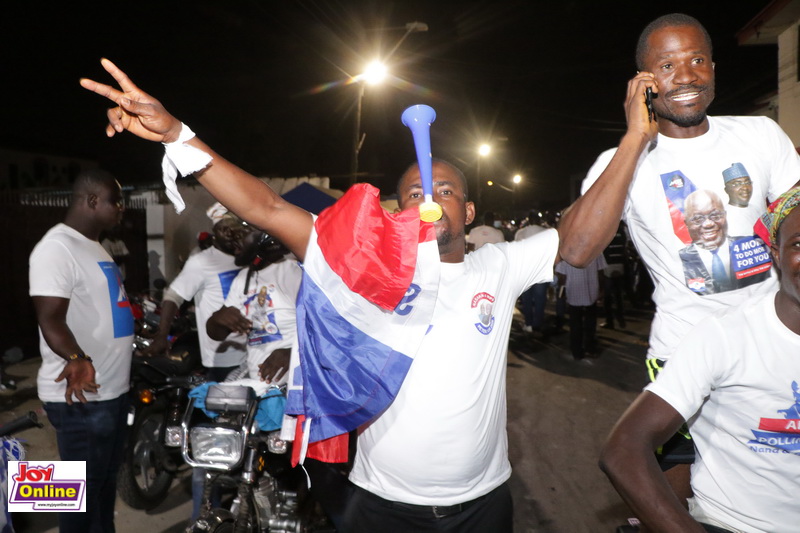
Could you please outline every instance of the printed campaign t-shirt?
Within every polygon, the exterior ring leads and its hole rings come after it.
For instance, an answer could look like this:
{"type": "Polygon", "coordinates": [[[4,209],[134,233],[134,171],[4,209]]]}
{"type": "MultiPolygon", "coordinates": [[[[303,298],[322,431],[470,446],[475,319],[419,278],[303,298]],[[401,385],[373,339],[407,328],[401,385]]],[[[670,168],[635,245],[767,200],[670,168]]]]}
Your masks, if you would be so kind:
{"type": "MultiPolygon", "coordinates": [[[[667,360],[683,336],[704,317],[747,302],[776,286],[769,251],[761,239],[754,235],[753,225],[766,208],[767,203],[789,189],[800,177],[800,160],[791,141],[775,122],[765,117],[709,117],[709,131],[697,138],[679,139],[658,135],[657,141],[642,153],[622,212],[631,239],[655,282],[653,299],[658,308],[652,326],[648,356],[667,360]],[[724,233],[724,241],[714,253],[699,246],[692,238],[684,220],[687,200],[693,195],[714,198],[717,209],[697,213],[703,226],[702,232],[724,233]],[[730,205],[725,178],[732,173],[750,176],[752,194],[746,206],[730,205]]],[[[606,168],[617,149],[603,152],[591,168],[583,184],[584,193],[606,168]]]]}
{"type": "Polygon", "coordinates": [[[217,341],[209,337],[206,331],[206,322],[211,315],[222,307],[232,284],[240,269],[235,263],[234,257],[219,250],[213,246],[190,257],[187,261],[183,269],[169,287],[185,300],[194,298],[197,327],[203,365],[208,368],[237,366],[245,360],[246,352],[246,339],[244,335],[233,334],[223,341],[217,341]]]}
{"type": "Polygon", "coordinates": [[[647,389],[667,402],[687,420],[698,452],[690,474],[695,499],[702,513],[739,530],[769,533],[788,533],[798,531],[800,512],[797,501],[797,489],[800,476],[800,337],[785,326],[777,316],[774,303],[776,292],[771,291],[744,306],[732,308],[725,315],[709,317],[692,330],[680,345],[670,362],[647,389]]]}
{"type": "MultiPolygon", "coordinates": [[[[103,401],[115,399],[128,391],[133,344],[134,324],[133,315],[118,267],[100,243],[89,239],[74,229],[62,223],[51,228],[34,248],[30,257],[29,282],[31,296],[44,296],[70,299],[66,318],[67,324],[85,353],[92,357],[96,381],[100,386],[97,393],[84,393],[88,401],[103,401]]],[[[66,381],[54,382],[67,363],[51,349],[42,336],[40,331],[40,349],[42,364],[37,377],[38,397],[45,402],[65,402],[66,381]]]]}
{"type": "MultiPolygon", "coordinates": [[[[251,273],[245,268],[235,278],[225,302],[225,306],[234,307],[254,324],[247,338],[247,363],[249,378],[259,379],[259,367],[274,350],[284,348],[291,348],[296,340],[296,308],[297,296],[302,278],[302,270],[295,258],[288,258],[251,273]]],[[[282,384],[288,377],[288,373],[277,383],[282,384]]]]}

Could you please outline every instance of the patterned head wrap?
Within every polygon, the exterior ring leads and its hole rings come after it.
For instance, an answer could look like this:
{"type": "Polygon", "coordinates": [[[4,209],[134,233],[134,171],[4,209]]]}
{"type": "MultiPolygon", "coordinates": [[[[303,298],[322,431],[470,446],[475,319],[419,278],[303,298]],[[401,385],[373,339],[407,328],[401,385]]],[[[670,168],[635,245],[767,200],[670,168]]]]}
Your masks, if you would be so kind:
{"type": "Polygon", "coordinates": [[[796,207],[800,204],[800,186],[796,186],[783,194],[772,203],[756,223],[754,229],[757,235],[763,239],[767,246],[777,242],[777,235],[781,225],[785,219],[792,211],[796,207]]]}

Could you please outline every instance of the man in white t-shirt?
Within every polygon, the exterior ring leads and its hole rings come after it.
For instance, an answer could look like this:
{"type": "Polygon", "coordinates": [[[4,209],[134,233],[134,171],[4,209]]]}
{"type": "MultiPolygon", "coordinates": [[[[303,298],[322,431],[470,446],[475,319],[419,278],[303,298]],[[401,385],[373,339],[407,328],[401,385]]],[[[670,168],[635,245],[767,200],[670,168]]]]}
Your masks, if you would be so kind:
{"type": "Polygon", "coordinates": [[[209,208],[207,213],[213,224],[213,245],[189,258],[181,271],[164,292],[159,328],[153,342],[145,353],[150,355],[164,352],[169,346],[168,338],[173,320],[183,302],[194,299],[195,311],[202,363],[210,380],[220,382],[246,359],[246,337],[242,335],[233,335],[221,342],[208,337],[206,323],[209,317],[223,305],[234,279],[242,268],[235,263],[235,255],[241,246],[241,239],[253,230],[242,224],[241,220],[217,202],[209,208]]]}
{"type": "Polygon", "coordinates": [[[495,244],[505,242],[505,237],[502,231],[496,225],[495,215],[491,212],[484,213],[483,225],[475,226],[467,235],[466,240],[469,251],[473,251],[477,250],[486,244],[495,244]]]}
{"type": "Polygon", "coordinates": [[[684,338],[666,367],[629,408],[612,431],[601,457],[601,466],[644,525],[663,531],[700,532],[705,530],[697,522],[732,531],[772,533],[794,533],[798,528],[800,517],[797,495],[800,485],[800,375],[800,208],[800,188],[795,188],[782,195],[769,209],[769,241],[776,268],[781,274],[779,291],[769,291],[746,305],[732,308],[722,316],[708,317],[684,338]],[[668,490],[652,452],[687,421],[698,451],[691,478],[694,496],[689,502],[689,513],[668,490]]]}
{"type": "Polygon", "coordinates": [[[110,174],[99,169],[80,173],[73,184],[71,201],[64,221],[50,229],[36,246],[31,254],[29,275],[30,291],[39,324],[42,364],[37,377],[38,395],[55,430],[61,461],[86,461],[86,498],[82,512],[59,512],[59,528],[62,533],[113,532],[117,473],[126,441],[130,369],[134,326],[133,316],[118,267],[98,241],[101,232],[118,225],[125,210],[120,186],[110,174]]]}
{"type": "MultiPolygon", "coordinates": [[[[223,341],[214,340],[207,334],[206,323],[209,317],[222,306],[233,282],[242,267],[235,264],[235,255],[240,248],[242,237],[254,230],[243,225],[241,220],[219,203],[215,203],[206,211],[213,224],[213,245],[189,257],[181,271],[164,292],[159,327],[151,345],[142,352],[145,356],[165,353],[170,345],[168,339],[175,316],[184,301],[194,300],[196,324],[202,362],[208,381],[221,382],[246,360],[246,336],[239,334],[231,335],[223,341]]],[[[193,472],[193,508],[191,518],[196,519],[199,515],[205,469],[195,468],[193,472]]]]}
{"type": "Polygon", "coordinates": [[[224,341],[231,334],[244,335],[247,339],[246,373],[248,378],[281,384],[286,382],[285,375],[289,369],[289,351],[296,339],[296,303],[303,272],[297,261],[284,246],[262,231],[255,231],[244,238],[242,250],[236,257],[237,266],[244,267],[233,281],[223,306],[214,312],[206,323],[206,331],[213,340],[224,341]],[[274,359],[267,365],[268,358],[274,359]]]}
{"type": "MultiPolygon", "coordinates": [[[[466,179],[458,169],[443,161],[432,162],[433,199],[442,207],[442,218],[434,222],[440,261],[440,281],[430,326],[391,405],[359,430],[357,455],[350,479],[357,485],[344,519],[346,531],[408,532],[419,528],[455,532],[511,531],[512,527],[512,500],[507,482],[512,471],[507,455],[505,373],[512,312],[518,296],[530,285],[552,279],[553,267],[562,249],[570,252],[562,258],[579,267],[594,259],[572,236],[549,230],[522,241],[486,246],[473,253],[465,254],[465,226],[474,220],[474,204],[467,199],[466,179]]],[[[252,224],[275,236],[303,262],[315,222],[311,214],[287,202],[258,179],[230,163],[197,138],[152,97],[142,91],[109,60],[102,60],[103,67],[115,78],[122,91],[84,78],[82,87],[111,99],[117,107],[108,112],[110,136],[126,130],[147,140],[164,142],[182,165],[190,158],[199,182],[217,198],[252,224]]],[[[404,173],[398,186],[399,204],[403,210],[417,209],[424,199],[419,169],[415,164],[404,173]]]]}
{"type": "MultiPolygon", "coordinates": [[[[591,228],[581,245],[599,252],[610,242],[621,218],[626,222],[630,238],[654,281],[656,312],[651,329],[647,364],[652,378],[664,364],[689,329],[706,318],[751,301],[776,286],[775,275],[766,275],[772,266],[767,248],[752,232],[752,225],[763,211],[766,199],[773,199],[791,187],[800,178],[800,159],[790,139],[773,121],[765,117],[709,117],[706,112],[715,95],[715,78],[711,39],[698,20],[683,14],[670,14],[654,20],[642,31],[636,51],[637,73],[629,82],[625,108],[629,126],[618,147],[600,155],[583,182],[583,195],[563,218],[561,229],[567,233],[591,228]],[[693,242],[685,222],[686,200],[694,191],[708,190],[725,199],[724,173],[734,162],[745,168],[751,180],[752,198],[747,207],[726,206],[729,235],[745,236],[731,245],[731,277],[737,280],[723,290],[709,290],[703,276],[686,276],[680,252],[693,242]],[[647,91],[652,91],[652,118],[648,112],[647,91]],[[584,204],[589,208],[576,213],[573,208],[584,204]]],[[[682,501],[690,496],[688,477],[694,449],[689,439],[679,436],[665,447],[663,466],[682,501]]]]}

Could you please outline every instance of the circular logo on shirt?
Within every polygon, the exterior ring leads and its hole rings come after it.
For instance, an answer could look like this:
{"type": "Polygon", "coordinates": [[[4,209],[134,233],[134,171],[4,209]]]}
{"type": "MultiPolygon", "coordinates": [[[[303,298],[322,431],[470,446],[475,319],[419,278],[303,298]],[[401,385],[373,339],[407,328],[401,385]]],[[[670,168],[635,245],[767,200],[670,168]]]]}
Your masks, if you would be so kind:
{"type": "Polygon", "coordinates": [[[493,306],[495,299],[493,296],[485,292],[482,292],[475,295],[472,299],[471,306],[473,309],[477,309],[479,322],[474,325],[482,334],[487,335],[492,331],[494,324],[495,318],[493,315],[493,306]]]}

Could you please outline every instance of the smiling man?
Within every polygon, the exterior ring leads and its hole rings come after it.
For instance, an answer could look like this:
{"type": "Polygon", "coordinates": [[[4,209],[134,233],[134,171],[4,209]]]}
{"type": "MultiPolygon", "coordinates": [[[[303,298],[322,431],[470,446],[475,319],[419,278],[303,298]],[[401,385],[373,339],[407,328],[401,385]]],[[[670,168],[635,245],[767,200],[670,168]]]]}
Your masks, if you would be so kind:
{"type": "MultiPolygon", "coordinates": [[[[710,37],[698,20],[683,14],[669,14],[652,21],[641,33],[636,50],[637,73],[628,83],[625,106],[628,128],[618,147],[602,153],[588,173],[578,205],[588,204],[592,208],[569,212],[562,222],[562,231],[568,232],[577,227],[592,228],[582,246],[602,248],[610,241],[621,217],[627,224],[629,233],[655,284],[653,299],[657,307],[647,354],[650,376],[655,375],[693,325],[732,306],[742,306],[777,286],[767,248],[751,229],[767,203],[791,187],[800,177],[800,160],[789,137],[767,117],[707,116],[707,110],[715,97],[715,74],[710,37]],[[724,265],[732,282],[718,287],[705,281],[713,276],[685,275],[681,251],[697,242],[708,248],[725,239],[722,221],[727,221],[727,234],[745,236],[730,245],[730,260],[724,265]],[[748,169],[753,199],[744,207],[724,206],[720,201],[705,212],[692,214],[696,202],[712,193],[718,198],[726,198],[724,173],[731,165],[748,169]],[[651,121],[646,104],[646,89],[652,90],[654,117],[651,121]],[[689,196],[696,191],[708,191],[692,200],[689,196]],[[602,238],[595,239],[602,227],[602,238]]],[[[690,495],[688,488],[688,465],[694,456],[691,440],[681,437],[665,446],[666,455],[662,465],[676,485],[683,487],[682,502],[690,495]]]]}
{"type": "Polygon", "coordinates": [[[785,533],[797,531],[800,513],[796,500],[800,470],[797,403],[800,398],[800,358],[800,231],[800,188],[794,188],[778,198],[764,218],[776,268],[782,274],[779,291],[768,291],[754,301],[703,321],[686,336],[669,364],[628,409],[613,430],[602,453],[601,465],[622,497],[633,507],[638,517],[654,531],[721,532],[735,531],[785,533]],[[686,420],[700,452],[691,476],[695,496],[691,499],[688,513],[667,490],[652,452],[686,420]]]}
{"type": "Polygon", "coordinates": [[[723,171],[723,178],[725,185],[725,191],[729,197],[729,205],[744,208],[748,206],[753,193],[753,185],[748,173],[744,166],[739,163],[735,163],[729,168],[723,171]]]}
{"type": "Polygon", "coordinates": [[[722,200],[715,192],[707,190],[697,190],[687,196],[684,206],[684,219],[691,241],[689,245],[679,251],[687,286],[691,290],[699,294],[710,294],[728,291],[761,282],[769,277],[768,257],[765,250],[757,254],[755,250],[764,250],[760,245],[749,247],[754,244],[753,236],[728,236],[728,217],[722,200]],[[739,277],[734,273],[747,268],[754,268],[761,271],[751,275],[739,277]]]}

